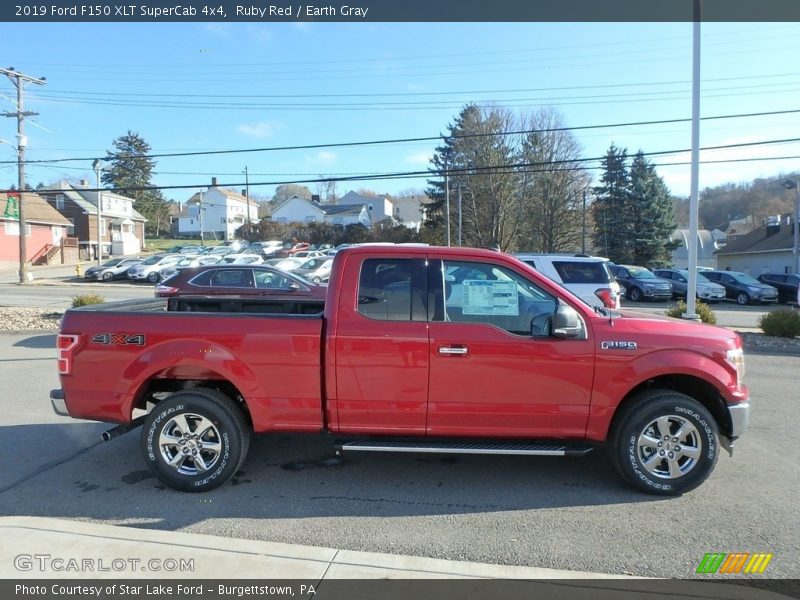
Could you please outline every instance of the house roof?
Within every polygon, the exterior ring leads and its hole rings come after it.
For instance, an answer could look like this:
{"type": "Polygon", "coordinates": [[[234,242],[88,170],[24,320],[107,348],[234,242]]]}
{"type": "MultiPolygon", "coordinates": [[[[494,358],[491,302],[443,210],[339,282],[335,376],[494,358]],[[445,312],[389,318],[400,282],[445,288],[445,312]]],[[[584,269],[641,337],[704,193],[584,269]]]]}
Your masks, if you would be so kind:
{"type": "MultiPolygon", "coordinates": [[[[68,226],[72,223],[62,215],[55,209],[43,198],[36,193],[26,192],[22,194],[22,202],[24,202],[25,216],[26,222],[54,225],[68,226]]],[[[5,208],[8,198],[8,193],[0,193],[0,204],[5,208]]],[[[15,220],[4,216],[4,212],[0,212],[0,219],[15,220]]]]}
{"type": "MultiPolygon", "coordinates": [[[[97,199],[98,193],[85,189],[79,184],[73,185],[65,181],[59,181],[58,183],[39,190],[42,195],[49,196],[60,193],[75,203],[86,213],[96,213],[97,209],[97,199]]],[[[104,210],[103,215],[113,218],[118,217],[124,218],[128,217],[136,221],[147,221],[147,219],[132,207],[130,216],[123,212],[111,210],[104,210]]],[[[126,197],[108,190],[102,190],[102,197],[114,199],[114,198],[126,200],[133,203],[134,199],[126,197]]]]}
{"type": "Polygon", "coordinates": [[[386,196],[366,196],[350,190],[347,194],[337,200],[337,204],[367,204],[371,202],[378,202],[387,200],[386,196]]]}
{"type": "Polygon", "coordinates": [[[295,195],[287,199],[277,206],[272,209],[272,213],[273,215],[287,205],[294,200],[299,200],[309,205],[315,209],[324,212],[325,207],[317,203],[307,199],[295,195]]]}
{"type": "Polygon", "coordinates": [[[320,207],[326,216],[359,216],[364,209],[365,205],[361,204],[362,205],[326,205],[320,207]]]}
{"type": "MultiPolygon", "coordinates": [[[[229,189],[217,186],[209,186],[208,191],[214,190],[218,191],[228,198],[247,203],[252,206],[258,206],[258,201],[246,198],[248,197],[229,189]]],[[[186,202],[186,204],[193,203],[198,203],[200,200],[200,192],[196,192],[186,202]]]]}
{"type": "Polygon", "coordinates": [[[779,230],[767,236],[767,227],[761,227],[734,239],[730,239],[725,247],[717,252],[717,255],[742,254],[759,252],[780,251],[786,251],[791,252],[793,245],[793,224],[787,224],[786,219],[782,218],[779,230]]]}

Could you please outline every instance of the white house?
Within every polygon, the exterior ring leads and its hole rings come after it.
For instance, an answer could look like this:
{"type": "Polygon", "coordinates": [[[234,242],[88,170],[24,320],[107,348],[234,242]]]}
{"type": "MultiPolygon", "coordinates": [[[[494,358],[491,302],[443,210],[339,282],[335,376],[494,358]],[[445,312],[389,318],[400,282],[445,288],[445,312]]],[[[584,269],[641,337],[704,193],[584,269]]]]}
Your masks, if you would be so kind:
{"type": "Polygon", "coordinates": [[[386,197],[365,196],[351,191],[341,198],[336,201],[336,204],[342,206],[346,205],[353,206],[366,205],[372,223],[376,223],[388,218],[394,218],[394,207],[391,201],[386,197]]]}
{"type": "Polygon", "coordinates": [[[410,229],[418,231],[424,221],[424,201],[428,199],[426,196],[419,197],[413,196],[405,196],[392,199],[393,209],[393,216],[396,221],[410,229]]]}
{"type": "Polygon", "coordinates": [[[195,194],[185,202],[184,214],[179,217],[178,224],[178,235],[211,236],[216,239],[229,240],[234,239],[235,231],[247,222],[258,222],[258,203],[248,199],[244,191],[240,194],[226,188],[218,187],[216,177],[212,177],[212,182],[208,189],[195,194]]]}
{"type": "Polygon", "coordinates": [[[340,225],[347,225],[359,223],[367,227],[371,226],[371,221],[367,206],[363,204],[359,205],[325,205],[293,195],[272,211],[271,219],[276,222],[283,223],[299,222],[304,223],[316,222],[340,225]]]}

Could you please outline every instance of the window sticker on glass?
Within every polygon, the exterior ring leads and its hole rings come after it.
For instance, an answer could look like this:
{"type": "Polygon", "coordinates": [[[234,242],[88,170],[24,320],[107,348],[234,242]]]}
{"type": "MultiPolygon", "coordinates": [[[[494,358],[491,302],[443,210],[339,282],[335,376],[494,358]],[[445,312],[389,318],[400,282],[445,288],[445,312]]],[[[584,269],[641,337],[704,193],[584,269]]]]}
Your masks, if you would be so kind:
{"type": "Polygon", "coordinates": [[[516,282],[510,281],[463,280],[463,315],[488,315],[519,316],[518,294],[516,282]]]}

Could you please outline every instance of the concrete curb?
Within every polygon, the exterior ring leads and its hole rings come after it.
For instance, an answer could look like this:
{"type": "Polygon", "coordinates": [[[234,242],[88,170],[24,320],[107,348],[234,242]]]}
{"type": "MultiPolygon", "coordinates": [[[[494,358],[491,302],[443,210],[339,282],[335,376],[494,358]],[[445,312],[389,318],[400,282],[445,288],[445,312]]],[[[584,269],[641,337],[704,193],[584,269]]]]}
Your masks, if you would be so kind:
{"type": "Polygon", "coordinates": [[[262,579],[301,579],[317,581],[328,579],[638,579],[634,577],[586,572],[465,562],[401,555],[393,555],[221,537],[199,534],[128,527],[41,517],[0,517],[0,539],[15,540],[13,551],[10,543],[0,546],[0,578],[174,578],[188,575],[174,570],[141,570],[151,560],[194,560],[193,578],[262,579]],[[41,570],[37,561],[31,570],[22,571],[15,567],[19,555],[47,554],[52,558],[94,560],[95,571],[41,570]],[[107,568],[114,559],[138,559],[138,568],[127,570],[97,570],[100,559],[107,568]]]}

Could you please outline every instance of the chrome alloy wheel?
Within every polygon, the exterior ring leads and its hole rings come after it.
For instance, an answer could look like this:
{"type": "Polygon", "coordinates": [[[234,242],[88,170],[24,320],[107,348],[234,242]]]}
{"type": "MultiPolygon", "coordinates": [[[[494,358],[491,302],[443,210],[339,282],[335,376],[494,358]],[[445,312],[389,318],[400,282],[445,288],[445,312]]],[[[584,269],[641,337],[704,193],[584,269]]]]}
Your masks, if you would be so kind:
{"type": "Polygon", "coordinates": [[[690,422],[679,415],[666,415],[652,421],[643,429],[637,440],[637,453],[644,469],[656,477],[664,479],[674,479],[684,476],[695,467],[702,452],[702,440],[699,430],[690,422]]]}
{"type": "Polygon", "coordinates": [[[191,413],[184,413],[171,418],[163,428],[159,437],[159,445],[161,456],[167,465],[182,475],[197,475],[205,472],[213,468],[219,459],[222,448],[219,431],[211,421],[203,416],[191,413]]]}

